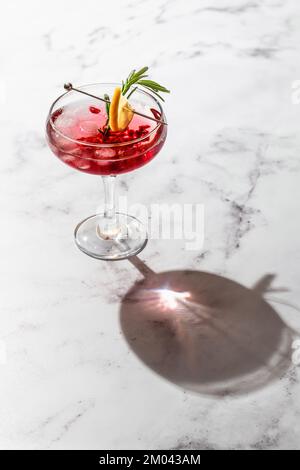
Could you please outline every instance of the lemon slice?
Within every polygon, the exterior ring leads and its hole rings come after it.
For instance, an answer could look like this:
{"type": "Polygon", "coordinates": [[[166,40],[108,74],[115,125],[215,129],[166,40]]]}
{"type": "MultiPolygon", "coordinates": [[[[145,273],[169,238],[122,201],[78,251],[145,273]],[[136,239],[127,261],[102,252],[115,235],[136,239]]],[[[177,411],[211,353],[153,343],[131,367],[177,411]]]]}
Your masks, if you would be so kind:
{"type": "Polygon", "coordinates": [[[124,95],[121,94],[119,102],[118,113],[118,126],[119,130],[125,130],[128,126],[132,119],[134,115],[133,109],[124,95]]]}
{"type": "Polygon", "coordinates": [[[109,110],[109,125],[113,132],[118,130],[118,110],[119,102],[121,94],[121,88],[117,87],[115,90],[111,100],[111,102],[109,110]]]}
{"type": "Polygon", "coordinates": [[[123,96],[121,92],[121,88],[116,87],[111,101],[109,113],[109,125],[112,131],[121,131],[125,130],[131,121],[134,115],[133,110],[127,99],[123,96]]]}

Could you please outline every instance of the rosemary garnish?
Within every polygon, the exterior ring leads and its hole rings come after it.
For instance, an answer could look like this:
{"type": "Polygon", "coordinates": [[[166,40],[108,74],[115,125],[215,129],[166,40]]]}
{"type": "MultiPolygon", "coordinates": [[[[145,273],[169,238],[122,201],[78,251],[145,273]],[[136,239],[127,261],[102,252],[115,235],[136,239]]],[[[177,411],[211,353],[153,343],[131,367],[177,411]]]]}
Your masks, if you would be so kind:
{"type": "MultiPolygon", "coordinates": [[[[156,82],[147,78],[148,76],[147,72],[149,68],[146,66],[141,69],[137,71],[136,70],[132,70],[124,82],[122,79],[122,87],[121,89],[122,95],[126,96],[127,100],[138,88],[138,85],[153,93],[156,96],[163,101],[165,101],[159,93],[171,93],[168,89],[156,82]]],[[[110,105],[108,101],[106,104],[106,109],[107,119],[105,124],[102,129],[98,129],[99,133],[103,136],[103,141],[109,133],[110,131],[109,121],[110,105]]],[[[109,95],[104,93],[104,100],[110,101],[109,95]]]]}
{"type": "MultiPolygon", "coordinates": [[[[106,102],[106,111],[107,117],[106,122],[102,129],[100,129],[99,127],[98,132],[102,134],[103,138],[104,141],[105,139],[108,134],[110,130],[109,123],[109,117],[110,103],[106,102]]],[[[108,101],[110,101],[109,95],[108,94],[104,94],[104,99],[108,101]]]]}
{"type": "MultiPolygon", "coordinates": [[[[106,105],[106,109],[107,117],[109,117],[110,102],[109,104],[107,101],[106,105]]],[[[108,101],[110,101],[109,95],[108,94],[104,94],[104,99],[108,101]]]]}
{"type": "Polygon", "coordinates": [[[110,128],[108,124],[108,120],[107,120],[105,125],[104,125],[102,129],[100,128],[97,129],[99,133],[103,136],[103,140],[105,141],[105,139],[108,135],[110,130],[110,128]]]}
{"type": "Polygon", "coordinates": [[[135,92],[138,87],[136,86],[131,90],[130,90],[133,85],[139,85],[147,90],[152,92],[159,98],[163,101],[165,100],[158,94],[162,92],[167,93],[171,92],[163,86],[156,82],[152,80],[147,79],[148,75],[145,73],[149,70],[147,66],[137,71],[133,70],[129,75],[124,83],[122,80],[122,93],[124,97],[129,90],[129,93],[127,99],[135,92]]]}
{"type": "Polygon", "coordinates": [[[136,88],[133,88],[127,96],[127,98],[128,100],[130,96],[135,92],[138,87],[134,87],[136,88]]]}

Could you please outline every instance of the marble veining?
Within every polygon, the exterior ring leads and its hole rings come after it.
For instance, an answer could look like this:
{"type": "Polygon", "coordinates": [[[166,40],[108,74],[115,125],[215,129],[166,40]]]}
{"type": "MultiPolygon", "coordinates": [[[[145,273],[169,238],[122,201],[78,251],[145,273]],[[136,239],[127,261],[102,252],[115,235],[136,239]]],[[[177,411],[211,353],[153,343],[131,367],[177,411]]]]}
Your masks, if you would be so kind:
{"type": "Polygon", "coordinates": [[[0,85],[2,157],[0,161],[1,220],[0,413],[0,449],[44,449],[85,448],[106,449],[269,449],[300,448],[300,368],[292,360],[294,340],[300,337],[299,253],[300,147],[299,129],[300,107],[291,103],[291,83],[299,78],[300,4],[292,0],[189,0],[133,0],[108,2],[89,0],[75,5],[71,0],[46,3],[30,0],[25,3],[7,2],[1,7],[4,21],[0,30],[0,85]],[[186,251],[184,240],[151,240],[137,259],[110,264],[93,260],[78,252],[73,241],[73,229],[79,221],[96,210],[103,196],[100,178],[73,172],[53,157],[44,140],[44,124],[51,101],[63,91],[62,84],[68,80],[76,84],[116,80],[125,76],[133,66],[150,65],[154,76],[172,90],[165,105],[169,126],[168,141],[159,156],[146,167],[120,178],[118,194],[128,196],[131,203],[203,203],[205,208],[205,240],[202,250],[186,251]],[[178,299],[174,316],[168,315],[157,294],[162,282],[192,291],[195,297],[178,299]]]}

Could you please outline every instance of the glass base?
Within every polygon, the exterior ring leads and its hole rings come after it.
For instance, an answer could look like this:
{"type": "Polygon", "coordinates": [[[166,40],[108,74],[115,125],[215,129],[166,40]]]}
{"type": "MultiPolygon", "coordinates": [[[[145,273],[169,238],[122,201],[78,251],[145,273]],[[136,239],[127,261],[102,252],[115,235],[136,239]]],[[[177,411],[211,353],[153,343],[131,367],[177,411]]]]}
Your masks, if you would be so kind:
{"type": "Polygon", "coordinates": [[[97,214],[89,217],[79,223],[75,229],[75,241],[78,248],[86,254],[94,258],[104,260],[118,260],[125,259],[138,253],[147,245],[147,231],[141,222],[133,216],[121,213],[116,213],[117,221],[119,229],[113,238],[109,238],[106,233],[105,237],[100,228],[104,223],[104,218],[102,214],[97,214]]]}

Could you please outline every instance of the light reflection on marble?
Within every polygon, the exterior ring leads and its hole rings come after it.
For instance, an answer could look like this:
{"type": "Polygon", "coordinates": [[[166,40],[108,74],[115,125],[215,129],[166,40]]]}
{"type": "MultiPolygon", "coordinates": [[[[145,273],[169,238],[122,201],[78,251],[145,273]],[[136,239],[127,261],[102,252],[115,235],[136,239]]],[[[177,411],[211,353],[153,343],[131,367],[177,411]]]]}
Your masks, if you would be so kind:
{"type": "MultiPolygon", "coordinates": [[[[156,79],[172,88],[166,104],[169,127],[168,141],[158,158],[146,167],[122,177],[120,194],[128,194],[132,203],[200,202],[205,204],[205,244],[201,252],[185,251],[184,241],[151,241],[140,256],[155,273],[178,270],[208,271],[222,280],[230,279],[248,288],[258,285],[269,273],[274,275],[263,300],[256,300],[276,323],[276,331],[289,330],[288,345],[300,332],[299,180],[300,172],[299,106],[291,105],[291,82],[299,78],[300,4],[292,0],[234,1],[134,0],[107,2],[88,0],[75,5],[69,0],[45,3],[30,0],[26,2],[7,2],[2,8],[6,26],[0,28],[1,85],[6,89],[6,101],[2,103],[1,126],[2,157],[0,161],[1,195],[1,340],[6,349],[6,363],[0,362],[0,448],[93,448],[112,449],[299,448],[300,428],[299,369],[291,362],[292,350],[286,352],[284,368],[269,382],[253,388],[249,376],[241,394],[222,387],[222,394],[206,393],[168,377],[163,364],[156,364],[156,374],[145,366],[146,359],[138,349],[133,353],[124,328],[124,296],[143,275],[127,261],[111,264],[94,261],[78,251],[73,242],[73,229],[77,222],[94,211],[102,196],[99,178],[74,172],[61,164],[45,146],[44,123],[50,102],[62,91],[62,84],[70,80],[75,84],[114,80],[127,75],[128,67],[150,65],[156,79]]],[[[255,309],[255,324],[260,335],[258,318],[255,309]]]]}

